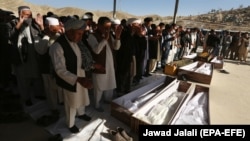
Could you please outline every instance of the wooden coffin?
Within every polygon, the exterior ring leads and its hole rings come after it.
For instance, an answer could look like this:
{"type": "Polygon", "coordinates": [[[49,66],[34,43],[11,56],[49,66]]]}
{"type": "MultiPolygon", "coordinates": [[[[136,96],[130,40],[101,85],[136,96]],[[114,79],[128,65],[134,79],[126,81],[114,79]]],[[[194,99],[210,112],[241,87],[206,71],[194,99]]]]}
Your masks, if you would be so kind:
{"type": "Polygon", "coordinates": [[[158,94],[163,90],[172,82],[177,80],[176,78],[165,76],[163,76],[151,83],[141,87],[127,94],[115,99],[111,102],[111,115],[122,122],[129,126],[130,126],[131,122],[131,117],[134,112],[141,107],[145,103],[152,98],[158,94]]]}
{"type": "Polygon", "coordinates": [[[196,61],[188,65],[181,67],[178,68],[178,79],[182,80],[186,80],[201,83],[210,85],[212,77],[213,73],[213,64],[205,62],[200,61],[196,61]]]}
{"type": "Polygon", "coordinates": [[[174,117],[173,119],[172,117],[171,125],[210,125],[209,102],[209,87],[207,87],[199,85],[196,84],[195,87],[194,92],[189,94],[176,113],[174,117]]]}
{"type": "Polygon", "coordinates": [[[215,57],[209,62],[213,64],[215,70],[216,69],[223,69],[224,62],[223,58],[219,57],[215,57]]]}
{"type": "Polygon", "coordinates": [[[189,83],[187,82],[181,81],[177,80],[179,81],[174,81],[173,83],[169,84],[168,88],[163,91],[155,97],[149,101],[132,115],[131,124],[131,129],[136,133],[138,133],[140,124],[141,125],[168,125],[174,116],[180,106],[186,98],[189,93],[191,92],[193,83],[189,83]]]}

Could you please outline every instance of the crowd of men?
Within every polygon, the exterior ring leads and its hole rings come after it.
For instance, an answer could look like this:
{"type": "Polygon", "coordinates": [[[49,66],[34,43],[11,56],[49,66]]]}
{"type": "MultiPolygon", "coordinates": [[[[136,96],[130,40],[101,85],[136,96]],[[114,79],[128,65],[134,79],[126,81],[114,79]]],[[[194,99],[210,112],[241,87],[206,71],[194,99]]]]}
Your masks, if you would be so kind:
{"type": "Polygon", "coordinates": [[[174,61],[180,60],[185,56],[196,52],[197,48],[201,46],[212,55],[211,59],[215,56],[221,56],[225,58],[238,59],[241,63],[246,60],[249,43],[248,34],[239,32],[234,36],[228,31],[217,33],[213,30],[205,33],[198,28],[185,28],[174,23],[163,23],[155,24],[152,17],[147,17],[142,20],[137,18],[119,19],[115,19],[104,16],[99,17],[97,21],[93,21],[93,14],[90,12],[85,13],[82,17],[75,15],[59,16],[50,11],[45,15],[38,14],[33,16],[30,7],[21,5],[18,9],[18,16],[14,17],[12,12],[1,10],[1,53],[1,83],[1,88],[8,90],[12,79],[15,78],[21,102],[25,108],[34,104],[33,97],[45,97],[49,104],[52,114],[59,115],[58,104],[63,102],[65,109],[65,114],[67,126],[72,133],[76,133],[80,131],[75,125],[75,119],[76,117],[89,122],[92,118],[85,113],[85,107],[90,104],[89,92],[94,94],[94,108],[99,112],[104,112],[102,99],[106,102],[111,102],[115,97],[124,95],[131,91],[131,87],[140,83],[143,78],[150,76],[158,70],[164,69],[165,65],[174,61]]]}

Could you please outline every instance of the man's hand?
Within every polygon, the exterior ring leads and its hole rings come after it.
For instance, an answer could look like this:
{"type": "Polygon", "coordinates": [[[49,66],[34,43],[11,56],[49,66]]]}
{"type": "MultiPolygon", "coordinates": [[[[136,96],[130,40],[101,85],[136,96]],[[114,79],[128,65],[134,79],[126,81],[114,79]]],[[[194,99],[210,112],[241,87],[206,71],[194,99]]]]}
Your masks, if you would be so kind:
{"type": "Polygon", "coordinates": [[[110,32],[108,29],[107,31],[105,31],[104,35],[104,39],[107,40],[108,40],[110,35],[109,36],[110,32]]]}
{"type": "Polygon", "coordinates": [[[103,72],[104,74],[105,70],[105,67],[100,64],[96,64],[96,62],[94,65],[94,69],[98,70],[98,72],[103,72]]]}
{"type": "Polygon", "coordinates": [[[59,22],[60,29],[59,33],[61,34],[65,33],[65,29],[63,23],[61,22],[59,22]]]}
{"type": "Polygon", "coordinates": [[[36,18],[35,19],[36,23],[40,26],[41,30],[44,30],[43,20],[43,16],[39,13],[38,13],[36,18]]]}
{"type": "Polygon", "coordinates": [[[23,16],[20,16],[18,22],[16,26],[16,29],[20,29],[20,28],[22,25],[25,19],[23,16]]]}
{"type": "Polygon", "coordinates": [[[115,30],[115,35],[117,40],[119,40],[122,32],[123,28],[120,24],[115,30]]]}
{"type": "Polygon", "coordinates": [[[78,77],[77,80],[78,84],[79,83],[84,87],[88,89],[92,89],[93,88],[93,84],[91,80],[85,77],[78,77]]]}

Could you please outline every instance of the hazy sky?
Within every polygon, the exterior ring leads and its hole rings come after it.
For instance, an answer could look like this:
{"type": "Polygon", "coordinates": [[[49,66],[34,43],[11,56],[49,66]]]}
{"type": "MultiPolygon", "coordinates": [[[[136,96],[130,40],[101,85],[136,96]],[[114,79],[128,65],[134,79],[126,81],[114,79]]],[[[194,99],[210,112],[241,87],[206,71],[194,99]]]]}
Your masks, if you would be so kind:
{"type": "MultiPolygon", "coordinates": [[[[153,14],[157,14],[161,16],[172,16],[174,11],[175,0],[116,0],[116,7],[117,11],[121,11],[140,16],[143,15],[153,14]]],[[[244,7],[250,6],[250,0],[179,0],[179,7],[177,15],[180,16],[184,16],[201,14],[209,12],[212,9],[219,10],[217,9],[227,10],[239,8],[241,5],[244,7]]],[[[56,8],[69,7],[75,7],[91,11],[95,10],[106,11],[113,11],[113,4],[114,0],[25,0],[34,4],[43,5],[48,5],[56,8]]]]}

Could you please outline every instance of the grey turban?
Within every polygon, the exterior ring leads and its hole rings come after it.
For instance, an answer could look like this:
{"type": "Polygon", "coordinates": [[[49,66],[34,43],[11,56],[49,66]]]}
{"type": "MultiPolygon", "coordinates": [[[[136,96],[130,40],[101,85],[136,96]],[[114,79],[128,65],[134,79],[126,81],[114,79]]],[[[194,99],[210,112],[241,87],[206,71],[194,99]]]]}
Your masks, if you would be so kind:
{"type": "Polygon", "coordinates": [[[80,31],[80,29],[84,30],[86,27],[87,26],[85,21],[76,19],[77,18],[71,18],[67,20],[64,24],[65,31],[67,31],[71,29],[76,29],[74,30],[79,29],[80,31]]]}

